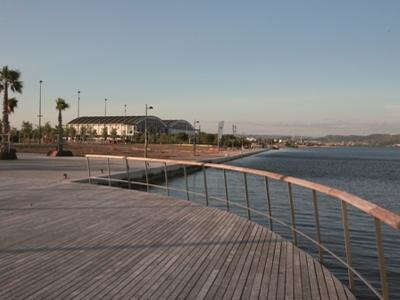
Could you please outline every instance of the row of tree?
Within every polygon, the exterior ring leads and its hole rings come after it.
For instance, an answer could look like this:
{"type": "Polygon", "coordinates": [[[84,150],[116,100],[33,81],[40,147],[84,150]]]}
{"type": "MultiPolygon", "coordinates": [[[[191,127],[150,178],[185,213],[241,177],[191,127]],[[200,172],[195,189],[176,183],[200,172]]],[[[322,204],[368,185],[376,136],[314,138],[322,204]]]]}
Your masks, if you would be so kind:
{"type": "MultiPolygon", "coordinates": [[[[128,143],[144,143],[144,133],[138,133],[133,136],[118,136],[116,128],[108,132],[105,126],[99,134],[95,129],[88,127],[82,127],[78,133],[74,127],[68,127],[64,129],[64,137],[71,141],[80,142],[93,141],[94,139],[101,140],[110,140],[128,143]]],[[[33,124],[27,121],[23,121],[20,129],[12,128],[11,131],[11,141],[15,143],[22,143],[37,142],[40,138],[43,143],[53,143],[57,141],[58,133],[57,125],[54,129],[48,122],[39,129],[38,127],[34,128],[33,124]]],[[[186,133],[169,134],[163,133],[149,133],[149,143],[158,144],[188,144],[194,143],[193,136],[186,133]]],[[[250,142],[241,136],[229,135],[223,135],[220,144],[223,147],[250,147],[250,142]]],[[[196,143],[198,144],[217,145],[218,141],[217,135],[203,132],[201,132],[196,134],[196,143]]]]}
{"type": "MultiPolygon", "coordinates": [[[[9,97],[9,93],[14,93],[22,94],[23,87],[23,83],[20,79],[21,73],[17,70],[9,69],[8,66],[4,66],[0,71],[0,94],[3,93],[3,107],[2,120],[0,130],[1,136],[0,159],[16,159],[16,151],[11,148],[10,141],[14,139],[16,134],[20,140],[20,134],[24,137],[30,137],[30,135],[33,131],[33,127],[31,123],[27,122],[23,122],[21,131],[19,132],[15,129],[10,128],[9,116],[14,112],[18,104],[18,100],[14,97],[9,97]]],[[[57,134],[57,150],[60,155],[63,151],[63,136],[62,115],[62,111],[66,110],[69,106],[63,98],[56,98],[56,109],[58,112],[58,125],[56,130],[57,134]]],[[[54,132],[49,123],[43,127],[43,132],[47,132],[51,136],[54,132]]],[[[40,134],[41,130],[39,130],[40,134]]]]}

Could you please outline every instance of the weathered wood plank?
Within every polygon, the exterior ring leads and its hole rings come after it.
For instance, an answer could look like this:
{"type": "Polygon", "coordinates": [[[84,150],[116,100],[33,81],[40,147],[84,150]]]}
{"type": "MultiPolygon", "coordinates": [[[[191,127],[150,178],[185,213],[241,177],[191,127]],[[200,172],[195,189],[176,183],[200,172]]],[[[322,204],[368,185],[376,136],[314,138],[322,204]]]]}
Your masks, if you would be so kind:
{"type": "Polygon", "coordinates": [[[319,289],[318,280],[315,268],[313,259],[309,255],[304,253],[304,259],[306,264],[307,262],[308,269],[308,273],[311,290],[312,299],[325,299],[321,297],[319,289]]]}
{"type": "Polygon", "coordinates": [[[250,287],[252,284],[251,279],[248,278],[251,277],[251,273],[255,274],[257,263],[256,252],[261,243],[262,238],[264,233],[263,228],[259,228],[257,234],[254,239],[250,249],[248,252],[247,257],[244,263],[242,271],[239,277],[233,294],[232,299],[239,299],[243,297],[243,293],[247,283],[250,287]],[[255,261],[254,265],[253,264],[254,260],[255,261]]]}
{"type": "Polygon", "coordinates": [[[293,244],[287,241],[286,245],[287,249],[286,260],[286,279],[285,294],[285,298],[288,299],[294,299],[295,289],[295,282],[300,282],[299,278],[294,277],[294,270],[295,266],[294,265],[293,244]]]}
{"type": "Polygon", "coordinates": [[[279,265],[281,257],[282,243],[285,241],[279,240],[276,243],[275,251],[270,274],[269,273],[270,278],[268,290],[268,299],[276,299],[277,295],[278,280],[279,272],[279,265]]]}
{"type": "Polygon", "coordinates": [[[297,252],[299,256],[301,273],[302,287],[303,295],[303,299],[312,299],[311,293],[312,291],[311,290],[310,277],[308,269],[308,265],[305,253],[295,248],[295,252],[297,252]]]}
{"type": "Polygon", "coordinates": [[[270,242],[268,255],[266,261],[263,263],[264,267],[263,277],[262,278],[260,292],[259,296],[261,299],[265,299],[268,297],[269,287],[271,279],[271,272],[276,252],[277,244],[279,241],[279,239],[276,234],[272,233],[271,234],[271,242],[270,242]]]}
{"type": "Polygon", "coordinates": [[[263,251],[267,252],[264,245],[268,244],[269,230],[263,227],[257,248],[254,257],[246,283],[245,283],[241,297],[247,299],[251,298],[253,287],[256,295],[258,294],[260,282],[262,277],[259,270],[260,262],[263,256],[263,251]],[[258,274],[258,279],[257,277],[258,274]]]}
{"type": "Polygon", "coordinates": [[[236,284],[239,277],[248,253],[251,247],[251,246],[255,239],[257,232],[259,228],[256,226],[252,226],[252,229],[248,237],[242,245],[240,245],[240,249],[236,254],[229,267],[227,272],[226,277],[219,288],[216,297],[219,298],[223,298],[230,299],[233,295],[236,284]]]}
{"type": "Polygon", "coordinates": [[[295,279],[293,283],[294,293],[294,299],[299,300],[303,299],[303,288],[307,290],[309,289],[307,285],[306,284],[305,280],[302,279],[302,268],[300,258],[300,254],[296,247],[292,247],[293,257],[293,269],[294,267],[293,274],[293,278],[295,279]]]}
{"type": "Polygon", "coordinates": [[[225,278],[231,264],[237,253],[240,249],[241,241],[243,241],[245,236],[249,234],[252,229],[252,223],[246,223],[239,227],[243,230],[241,230],[238,238],[236,243],[233,243],[230,251],[223,262],[221,267],[218,269],[220,270],[216,278],[207,293],[206,298],[210,299],[214,298],[220,287],[225,278]]]}
{"type": "MultiPolygon", "coordinates": [[[[204,298],[215,279],[218,275],[220,269],[216,268],[224,262],[225,258],[228,254],[230,249],[236,241],[236,238],[240,232],[240,230],[237,230],[240,218],[235,218],[234,222],[230,224],[226,233],[219,241],[217,239],[215,242],[220,244],[214,246],[214,249],[212,249],[204,261],[204,265],[195,272],[199,275],[192,279],[191,278],[192,283],[190,286],[190,291],[186,297],[189,298],[197,298],[199,299],[204,298]],[[194,280],[195,284],[192,284],[194,280]]],[[[181,293],[181,297],[185,295],[184,293],[181,293]]]]}

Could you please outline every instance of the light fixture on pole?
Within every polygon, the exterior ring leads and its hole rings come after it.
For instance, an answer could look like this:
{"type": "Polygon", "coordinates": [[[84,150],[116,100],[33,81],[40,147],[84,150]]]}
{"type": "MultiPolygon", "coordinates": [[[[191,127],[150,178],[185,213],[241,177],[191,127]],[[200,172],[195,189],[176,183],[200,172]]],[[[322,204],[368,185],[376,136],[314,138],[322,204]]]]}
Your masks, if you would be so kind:
{"type": "Polygon", "coordinates": [[[147,158],[148,146],[148,139],[147,124],[147,120],[148,110],[154,109],[153,108],[153,106],[148,106],[146,103],[145,108],[145,131],[144,129],[145,133],[145,150],[144,157],[147,158]]]}
{"type": "Polygon", "coordinates": [[[193,156],[196,156],[196,124],[199,124],[199,121],[198,120],[194,120],[193,125],[193,156]]]}
{"type": "Polygon", "coordinates": [[[104,112],[104,116],[107,116],[107,103],[108,99],[106,98],[104,99],[105,103],[104,112]]]}
{"type": "Polygon", "coordinates": [[[79,119],[80,115],[80,95],[81,91],[79,89],[77,92],[78,97],[77,108],[77,116],[79,119]]]}
{"type": "Polygon", "coordinates": [[[41,144],[41,120],[42,116],[41,105],[42,87],[42,85],[43,81],[41,79],[39,82],[39,112],[38,116],[39,122],[39,144],[41,144]]]}
{"type": "Polygon", "coordinates": [[[124,108],[124,115],[126,118],[127,114],[127,106],[125,103],[124,108]]]}

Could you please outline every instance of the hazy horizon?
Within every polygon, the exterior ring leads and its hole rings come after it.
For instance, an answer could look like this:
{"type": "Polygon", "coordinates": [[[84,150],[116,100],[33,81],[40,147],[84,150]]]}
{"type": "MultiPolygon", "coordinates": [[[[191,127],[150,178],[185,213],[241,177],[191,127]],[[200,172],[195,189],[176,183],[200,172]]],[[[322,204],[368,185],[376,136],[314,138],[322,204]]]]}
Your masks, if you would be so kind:
{"type": "Polygon", "coordinates": [[[11,117],[12,126],[20,127],[22,120],[38,123],[39,80],[43,80],[43,125],[47,120],[56,125],[55,97],[64,97],[72,106],[64,115],[65,123],[76,117],[77,89],[81,90],[81,116],[104,115],[104,98],[108,98],[108,115],[124,115],[124,103],[128,106],[127,115],[143,115],[145,103],[155,106],[153,114],[163,119],[198,119],[204,131],[216,132],[218,120],[225,120],[225,133],[230,133],[233,123],[237,125],[238,133],[296,135],[312,136],[384,133],[400,133],[400,2],[337,1],[326,3],[314,1],[292,1],[278,2],[256,1],[251,4],[239,1],[205,1],[194,3],[175,1],[134,2],[130,1],[20,1],[2,0],[0,14],[0,23],[4,29],[0,53],[0,66],[6,65],[20,70],[25,85],[23,95],[19,96],[19,107],[11,117]]]}

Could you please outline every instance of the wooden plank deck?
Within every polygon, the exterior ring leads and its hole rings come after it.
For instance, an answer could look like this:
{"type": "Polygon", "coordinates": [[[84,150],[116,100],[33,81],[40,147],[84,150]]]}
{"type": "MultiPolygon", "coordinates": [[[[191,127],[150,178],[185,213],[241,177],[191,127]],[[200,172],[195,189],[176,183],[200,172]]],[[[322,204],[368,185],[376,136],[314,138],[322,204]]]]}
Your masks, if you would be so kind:
{"type": "Polygon", "coordinates": [[[354,299],[348,289],[313,258],[276,234],[243,218],[212,208],[208,208],[184,201],[158,195],[101,186],[64,182],[57,182],[47,185],[38,179],[27,178],[13,179],[2,176],[0,186],[0,299],[48,299],[71,298],[78,299],[109,298],[128,299],[134,298],[155,299],[221,299],[354,299]]]}

